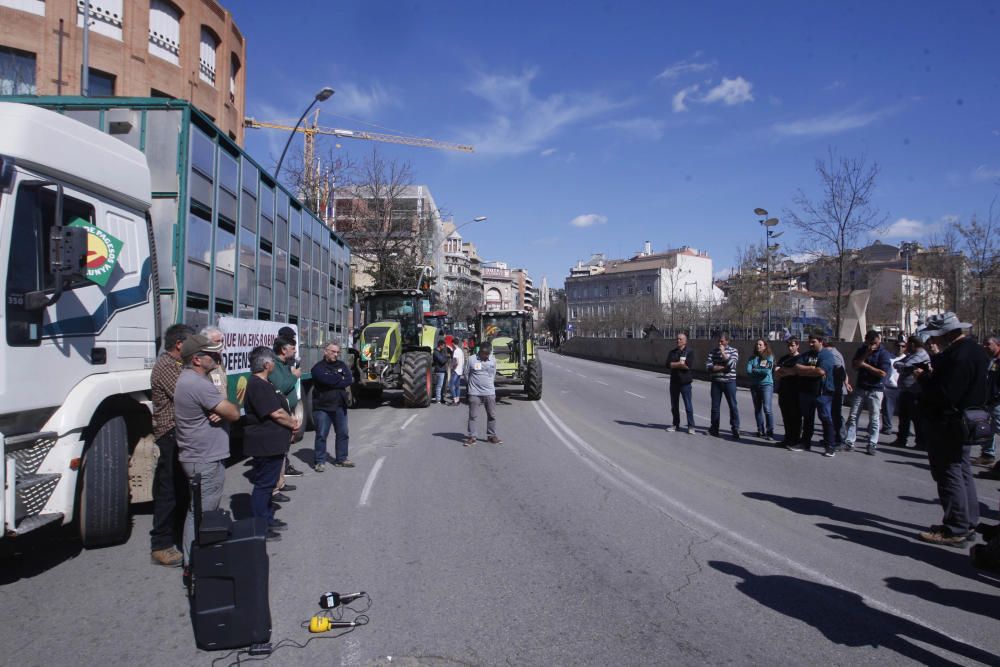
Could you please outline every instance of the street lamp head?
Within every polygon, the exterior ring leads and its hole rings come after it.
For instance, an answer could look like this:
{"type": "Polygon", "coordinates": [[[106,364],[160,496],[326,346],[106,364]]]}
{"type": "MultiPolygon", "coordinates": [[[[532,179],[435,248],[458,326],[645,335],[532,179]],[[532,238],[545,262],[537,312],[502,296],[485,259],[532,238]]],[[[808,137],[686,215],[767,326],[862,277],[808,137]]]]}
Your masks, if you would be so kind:
{"type": "Polygon", "coordinates": [[[487,220],[487,216],[478,216],[474,218],[473,219],[474,222],[480,222],[485,221],[487,220]]]}
{"type": "Polygon", "coordinates": [[[768,211],[762,208],[759,208],[759,207],[754,209],[754,213],[759,216],[764,217],[768,215],[768,211]]]}
{"type": "Polygon", "coordinates": [[[762,224],[767,227],[771,227],[775,226],[779,224],[779,218],[770,218],[763,221],[762,224]]]}
{"type": "Polygon", "coordinates": [[[323,102],[330,98],[335,92],[333,88],[329,87],[323,87],[320,91],[315,94],[315,100],[319,102],[323,102]]]}
{"type": "Polygon", "coordinates": [[[775,232],[771,230],[768,230],[768,234],[769,238],[777,238],[783,235],[783,232],[775,232]]]}

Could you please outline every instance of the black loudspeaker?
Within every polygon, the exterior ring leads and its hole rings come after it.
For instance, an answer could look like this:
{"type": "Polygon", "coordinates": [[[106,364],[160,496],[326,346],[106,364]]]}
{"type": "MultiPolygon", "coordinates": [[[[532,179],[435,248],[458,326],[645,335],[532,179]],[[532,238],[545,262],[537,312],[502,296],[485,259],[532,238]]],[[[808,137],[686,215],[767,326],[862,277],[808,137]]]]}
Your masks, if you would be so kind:
{"type": "Polygon", "coordinates": [[[267,522],[262,518],[252,518],[233,522],[227,538],[212,542],[200,536],[201,528],[207,528],[214,533],[213,521],[200,521],[200,484],[192,483],[198,534],[191,547],[191,610],[196,643],[201,649],[212,650],[240,648],[271,641],[271,618],[269,604],[269,562],[266,550],[267,522]]]}

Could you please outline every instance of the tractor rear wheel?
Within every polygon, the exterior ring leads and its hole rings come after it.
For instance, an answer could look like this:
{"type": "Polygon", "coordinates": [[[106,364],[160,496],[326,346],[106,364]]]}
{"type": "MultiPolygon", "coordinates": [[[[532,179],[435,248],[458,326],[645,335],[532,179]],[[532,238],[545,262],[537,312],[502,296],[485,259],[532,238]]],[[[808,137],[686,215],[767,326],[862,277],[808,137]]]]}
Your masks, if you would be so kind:
{"type": "Polygon", "coordinates": [[[431,354],[423,351],[414,351],[404,353],[401,360],[402,370],[402,385],[405,407],[426,407],[430,404],[432,376],[431,371],[431,354]]]}
{"type": "Polygon", "coordinates": [[[541,364],[539,359],[535,358],[528,361],[525,376],[525,390],[529,400],[540,400],[542,395],[542,387],[543,381],[541,364]]]}

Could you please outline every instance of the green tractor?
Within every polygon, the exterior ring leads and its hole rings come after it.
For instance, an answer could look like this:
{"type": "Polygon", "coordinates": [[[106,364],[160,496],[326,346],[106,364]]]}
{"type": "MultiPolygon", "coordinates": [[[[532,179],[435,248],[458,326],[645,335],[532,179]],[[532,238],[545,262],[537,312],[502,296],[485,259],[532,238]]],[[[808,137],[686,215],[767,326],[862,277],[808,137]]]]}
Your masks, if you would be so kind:
{"type": "Polygon", "coordinates": [[[536,356],[533,338],[533,315],[531,311],[514,310],[510,311],[486,311],[478,313],[476,320],[476,331],[480,342],[490,341],[497,366],[496,384],[522,384],[529,400],[539,400],[542,395],[542,368],[540,359],[536,356]]]}
{"type": "Polygon", "coordinates": [[[353,371],[355,378],[355,390],[360,397],[380,398],[384,389],[402,389],[406,407],[424,407],[429,406],[432,392],[432,354],[438,334],[438,329],[424,322],[425,296],[421,290],[404,289],[400,290],[375,290],[364,295],[365,325],[358,340],[353,371]]]}

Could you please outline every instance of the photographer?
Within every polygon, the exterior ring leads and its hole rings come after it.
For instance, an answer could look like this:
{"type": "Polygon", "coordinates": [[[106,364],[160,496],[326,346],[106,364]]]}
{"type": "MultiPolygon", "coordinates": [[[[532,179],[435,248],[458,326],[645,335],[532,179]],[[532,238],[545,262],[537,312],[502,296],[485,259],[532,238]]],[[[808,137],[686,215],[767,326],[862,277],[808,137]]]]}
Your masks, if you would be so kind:
{"type": "Polygon", "coordinates": [[[979,520],[979,505],[970,462],[970,454],[973,443],[966,420],[965,410],[983,406],[986,400],[986,375],[990,360],[986,351],[963,333],[971,324],[960,322],[954,313],[949,312],[929,319],[923,333],[942,348],[941,352],[931,358],[931,372],[918,368],[914,372],[921,384],[920,411],[926,420],[928,458],[944,514],[943,522],[918,535],[921,540],[936,544],[957,546],[974,539],[974,530],[979,520]]]}

